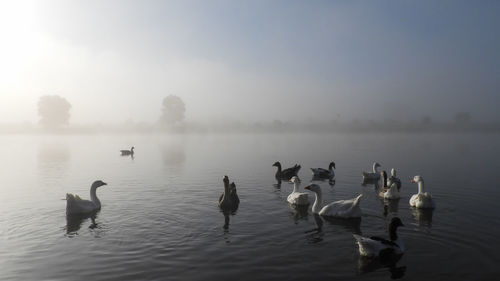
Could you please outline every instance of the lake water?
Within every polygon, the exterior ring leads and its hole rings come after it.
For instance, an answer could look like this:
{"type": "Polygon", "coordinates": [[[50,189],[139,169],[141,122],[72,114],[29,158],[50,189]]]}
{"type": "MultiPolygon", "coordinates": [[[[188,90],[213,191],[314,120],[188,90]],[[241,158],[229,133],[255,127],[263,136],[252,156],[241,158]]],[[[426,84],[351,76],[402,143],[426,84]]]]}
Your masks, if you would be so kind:
{"type": "Polygon", "coordinates": [[[500,135],[410,134],[352,134],[306,135],[285,134],[281,135],[251,135],[97,136],[0,136],[0,280],[332,280],[386,280],[391,277],[406,280],[493,280],[500,274],[500,242],[499,198],[500,194],[500,135]],[[364,214],[359,225],[338,221],[324,221],[307,211],[296,211],[288,206],[286,198],[294,186],[286,182],[276,186],[273,163],[279,160],[285,167],[299,162],[303,167],[299,174],[304,187],[311,179],[310,167],[326,167],[331,160],[336,162],[337,183],[318,182],[322,188],[325,202],[351,198],[363,192],[361,206],[364,214]],[[360,259],[352,234],[386,235],[386,223],[397,214],[406,226],[398,229],[407,251],[396,264],[385,266],[360,259]],[[378,199],[374,186],[361,184],[361,171],[370,169],[375,160],[386,170],[395,167],[403,182],[401,199],[384,208],[384,202],[378,199]],[[97,191],[103,207],[94,220],[66,221],[64,195],[69,192],[89,198],[89,185],[97,178],[109,183],[97,191]],[[417,191],[417,186],[408,182],[416,173],[424,176],[426,189],[433,194],[437,207],[432,213],[412,210],[408,204],[409,197],[417,191]],[[237,213],[225,217],[217,205],[217,199],[223,190],[222,177],[227,174],[236,183],[241,202],[237,213]],[[136,146],[135,158],[121,157],[118,150],[136,146]]]}

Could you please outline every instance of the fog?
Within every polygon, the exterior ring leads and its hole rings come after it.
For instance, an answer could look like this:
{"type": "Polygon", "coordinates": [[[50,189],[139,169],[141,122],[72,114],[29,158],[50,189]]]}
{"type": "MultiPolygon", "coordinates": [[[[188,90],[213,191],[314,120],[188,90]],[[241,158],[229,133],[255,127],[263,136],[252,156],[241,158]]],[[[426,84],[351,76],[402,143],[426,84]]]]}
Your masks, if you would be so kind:
{"type": "Polygon", "coordinates": [[[468,113],[471,121],[482,123],[500,122],[499,104],[500,40],[498,34],[500,1],[418,1],[357,2],[345,1],[238,1],[3,1],[0,7],[0,124],[38,125],[41,119],[38,106],[41,97],[57,95],[67,100],[70,105],[68,125],[77,126],[100,124],[142,124],[147,128],[162,119],[163,99],[171,94],[178,97],[185,103],[185,122],[189,124],[247,124],[251,126],[288,126],[329,123],[346,124],[358,123],[397,124],[456,122],[457,113],[468,113]]]}

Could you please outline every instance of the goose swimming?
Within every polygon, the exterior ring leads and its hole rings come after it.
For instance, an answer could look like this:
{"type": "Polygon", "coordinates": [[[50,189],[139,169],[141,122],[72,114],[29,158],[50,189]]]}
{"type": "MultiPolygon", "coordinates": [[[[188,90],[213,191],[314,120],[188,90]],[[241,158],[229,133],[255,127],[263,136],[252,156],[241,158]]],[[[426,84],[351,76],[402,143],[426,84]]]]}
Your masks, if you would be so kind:
{"type": "Polygon", "coordinates": [[[296,164],[295,166],[282,170],[282,167],[280,162],[276,162],[271,166],[275,166],[278,169],[275,175],[276,179],[281,180],[290,180],[293,176],[297,176],[298,171],[301,169],[301,166],[296,164]]]}
{"type": "Polygon", "coordinates": [[[414,194],[410,199],[409,202],[410,206],[418,208],[427,209],[431,209],[435,208],[435,204],[430,193],[424,191],[424,179],[420,175],[416,175],[411,181],[413,183],[417,183],[418,185],[418,194],[414,194]]]}
{"type": "Polygon", "coordinates": [[[388,183],[387,174],[384,169],[381,173],[382,177],[383,185],[379,193],[379,197],[386,199],[398,199],[401,197],[397,188],[397,184],[394,182],[390,185],[388,187],[388,183]]]}
{"type": "Polygon", "coordinates": [[[401,181],[400,179],[396,177],[396,171],[393,167],[391,170],[391,175],[388,180],[386,185],[390,187],[393,183],[396,184],[397,190],[399,191],[401,187],[401,181]]]}
{"type": "Polygon", "coordinates": [[[334,180],[335,179],[335,175],[334,170],[336,168],[334,162],[331,162],[328,169],[318,168],[311,168],[312,174],[313,172],[313,177],[317,178],[334,180]]]}
{"type": "Polygon", "coordinates": [[[120,150],[122,156],[133,155],[134,155],[134,146],[133,148],[132,146],[130,150],[120,150]]]}
{"type": "Polygon", "coordinates": [[[378,163],[376,161],[373,165],[372,172],[364,172],[363,170],[362,174],[364,179],[373,180],[378,180],[380,177],[380,175],[377,169],[377,167],[381,167],[382,166],[378,163]]]}
{"type": "Polygon", "coordinates": [[[81,199],[78,195],[74,195],[69,193],[66,194],[67,205],[66,206],[66,212],[68,215],[81,214],[85,214],[93,212],[101,209],[101,203],[96,194],[97,188],[101,186],[108,185],[100,180],[96,180],[98,181],[93,182],[90,189],[90,194],[91,200],[87,200],[81,199]]]}
{"type": "Polygon", "coordinates": [[[322,192],[320,186],[315,184],[311,184],[303,188],[311,191],[315,193],[315,201],[312,207],[312,212],[318,214],[322,216],[326,216],[346,218],[361,218],[361,210],[359,205],[362,194],[359,195],[355,198],[347,200],[341,200],[333,202],[324,206],[322,202],[322,192]]]}
{"type": "Polygon", "coordinates": [[[219,198],[218,203],[218,204],[221,209],[230,210],[234,210],[238,208],[239,202],[239,198],[236,192],[236,186],[233,181],[233,183],[229,184],[229,178],[225,175],[223,179],[224,187],[224,194],[223,192],[219,198]]]}
{"type": "Polygon", "coordinates": [[[393,217],[388,225],[389,240],[379,237],[375,236],[369,237],[365,237],[355,234],[353,234],[359,247],[359,252],[361,256],[372,257],[379,257],[383,258],[388,257],[391,255],[399,255],[404,252],[404,248],[403,244],[401,240],[397,234],[397,228],[400,226],[404,226],[400,218],[396,217],[393,217]]]}
{"type": "Polygon", "coordinates": [[[288,203],[295,205],[308,205],[309,203],[308,195],[307,193],[299,192],[300,179],[296,176],[293,176],[290,181],[294,184],[294,188],[291,194],[288,195],[287,199],[288,203]]]}

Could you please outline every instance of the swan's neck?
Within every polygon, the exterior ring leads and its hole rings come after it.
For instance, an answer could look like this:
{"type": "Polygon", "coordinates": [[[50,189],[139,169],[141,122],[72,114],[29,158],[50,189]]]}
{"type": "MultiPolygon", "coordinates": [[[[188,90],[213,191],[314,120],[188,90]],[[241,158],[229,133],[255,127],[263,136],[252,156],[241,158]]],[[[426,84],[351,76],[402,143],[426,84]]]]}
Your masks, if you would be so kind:
{"type": "Polygon", "coordinates": [[[423,181],[419,181],[418,184],[418,193],[420,194],[425,192],[424,189],[424,183],[423,181]]]}
{"type": "Polygon", "coordinates": [[[294,187],[293,192],[298,192],[299,190],[298,183],[296,182],[294,182],[294,187]]]}
{"type": "Polygon", "coordinates": [[[99,208],[101,207],[101,203],[96,194],[97,187],[93,186],[92,186],[90,190],[90,197],[92,202],[99,208]]]}
{"type": "Polygon", "coordinates": [[[374,163],[373,168],[373,173],[378,173],[377,168],[377,167],[374,163]]]}
{"type": "Polygon", "coordinates": [[[312,207],[312,212],[315,213],[319,213],[322,207],[322,195],[321,191],[317,191],[319,192],[315,192],[315,201],[312,207]]]}

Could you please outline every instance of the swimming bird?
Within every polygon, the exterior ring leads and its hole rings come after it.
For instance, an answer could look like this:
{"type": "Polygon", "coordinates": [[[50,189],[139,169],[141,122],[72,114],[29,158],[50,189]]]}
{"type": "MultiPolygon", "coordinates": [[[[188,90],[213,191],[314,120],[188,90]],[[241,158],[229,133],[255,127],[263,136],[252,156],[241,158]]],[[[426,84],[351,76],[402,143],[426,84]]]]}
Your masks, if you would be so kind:
{"type": "Polygon", "coordinates": [[[307,193],[299,192],[300,179],[296,176],[293,176],[290,181],[294,184],[294,188],[291,194],[288,195],[287,199],[288,203],[295,205],[308,205],[309,203],[308,195],[307,193]]]}
{"type": "Polygon", "coordinates": [[[345,218],[361,218],[361,209],[359,205],[362,194],[359,195],[355,198],[347,200],[341,200],[333,202],[324,206],[322,202],[322,194],[320,186],[313,184],[308,185],[304,188],[315,193],[315,201],[312,207],[312,212],[324,216],[338,217],[345,218]]]}
{"type": "Polygon", "coordinates": [[[313,177],[318,178],[324,179],[328,179],[332,180],[335,179],[335,175],[334,170],[336,168],[334,162],[331,162],[328,169],[318,168],[311,168],[312,174],[313,172],[313,177]]]}
{"type": "Polygon", "coordinates": [[[417,183],[418,185],[418,194],[414,194],[410,199],[409,202],[410,206],[418,208],[427,209],[431,209],[435,208],[435,204],[430,193],[424,191],[424,179],[420,175],[416,175],[411,181],[413,183],[417,183]]]}
{"type": "Polygon", "coordinates": [[[391,170],[391,175],[388,180],[386,185],[390,187],[393,183],[395,183],[398,191],[400,190],[402,184],[400,179],[396,177],[396,171],[393,167],[391,170]]]}
{"type": "Polygon", "coordinates": [[[364,172],[363,170],[362,174],[364,179],[374,180],[378,180],[380,177],[380,175],[378,171],[377,172],[377,167],[381,167],[382,166],[378,163],[376,161],[373,165],[373,171],[371,172],[364,172]]]}
{"type": "Polygon", "coordinates": [[[236,187],[234,183],[229,184],[229,178],[225,175],[223,179],[224,187],[224,194],[223,192],[219,198],[218,203],[218,204],[221,209],[228,210],[234,210],[238,208],[239,202],[239,198],[236,192],[236,187]]]}
{"type": "Polygon", "coordinates": [[[365,237],[355,234],[353,234],[359,247],[359,252],[361,256],[372,257],[370,258],[377,257],[384,258],[389,257],[392,255],[401,255],[404,251],[404,246],[401,240],[397,234],[397,228],[404,225],[399,217],[393,217],[388,225],[389,240],[379,237],[375,236],[369,237],[365,237]]]}
{"type": "Polygon", "coordinates": [[[295,166],[282,170],[282,166],[281,166],[280,162],[276,162],[271,166],[274,166],[278,169],[275,175],[276,179],[281,180],[290,180],[293,176],[297,176],[298,171],[300,170],[301,166],[296,164],[295,166]]]}
{"type": "Polygon", "coordinates": [[[386,199],[398,199],[401,197],[397,188],[397,184],[394,182],[390,185],[388,187],[388,183],[387,174],[384,169],[381,173],[382,177],[383,185],[379,193],[379,197],[386,199]]]}
{"type": "Polygon", "coordinates": [[[66,194],[67,205],[66,206],[66,212],[68,215],[81,214],[85,214],[93,212],[101,209],[101,203],[96,195],[96,191],[98,187],[108,185],[100,180],[96,180],[98,181],[93,182],[90,189],[90,194],[91,200],[87,200],[81,199],[78,195],[74,195],[69,193],[66,194]]]}
{"type": "Polygon", "coordinates": [[[122,156],[133,155],[134,155],[134,146],[133,148],[132,146],[130,150],[120,150],[122,156]]]}

